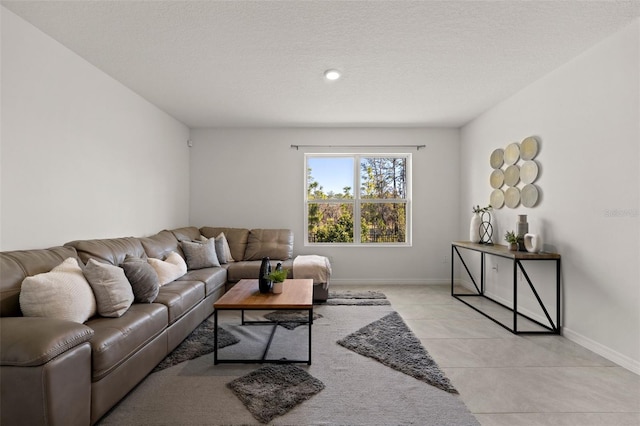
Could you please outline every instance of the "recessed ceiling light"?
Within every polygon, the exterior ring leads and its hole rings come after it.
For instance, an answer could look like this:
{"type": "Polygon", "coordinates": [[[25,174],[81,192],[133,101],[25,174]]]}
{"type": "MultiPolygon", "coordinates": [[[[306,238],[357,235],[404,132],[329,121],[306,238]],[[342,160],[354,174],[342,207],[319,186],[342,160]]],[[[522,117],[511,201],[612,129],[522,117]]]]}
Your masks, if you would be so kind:
{"type": "Polygon", "coordinates": [[[324,72],[324,74],[326,79],[329,80],[333,81],[339,79],[341,75],[339,71],[334,69],[330,69],[324,72]]]}

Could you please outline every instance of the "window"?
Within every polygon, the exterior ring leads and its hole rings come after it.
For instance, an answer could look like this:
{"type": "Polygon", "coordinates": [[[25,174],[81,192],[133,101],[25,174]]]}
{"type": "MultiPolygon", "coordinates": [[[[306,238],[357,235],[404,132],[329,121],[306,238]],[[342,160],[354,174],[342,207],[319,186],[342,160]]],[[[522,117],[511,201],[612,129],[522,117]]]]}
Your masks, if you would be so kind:
{"type": "Polygon", "coordinates": [[[306,177],[305,182],[305,227],[307,231],[306,244],[388,245],[410,245],[410,176],[411,154],[305,154],[306,177]]]}

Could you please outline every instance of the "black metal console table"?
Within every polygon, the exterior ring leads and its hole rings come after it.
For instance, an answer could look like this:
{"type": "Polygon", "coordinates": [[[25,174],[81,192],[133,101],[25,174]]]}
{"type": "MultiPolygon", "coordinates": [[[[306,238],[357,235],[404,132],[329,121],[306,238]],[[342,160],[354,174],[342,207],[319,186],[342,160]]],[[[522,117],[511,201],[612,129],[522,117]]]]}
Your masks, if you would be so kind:
{"type": "Polygon", "coordinates": [[[560,280],[561,256],[556,253],[533,253],[517,251],[510,251],[506,245],[490,245],[460,241],[451,243],[451,295],[501,326],[515,334],[560,334],[561,307],[560,302],[560,280]],[[485,255],[496,256],[513,260],[513,306],[511,307],[499,302],[485,294],[485,255]],[[526,261],[550,261],[555,262],[556,270],[556,317],[554,322],[525,269],[522,263],[526,261]],[[518,311],[518,298],[517,273],[518,269],[521,271],[535,297],[546,317],[548,324],[544,324],[518,311]],[[499,321],[464,299],[468,297],[480,297],[488,299],[513,313],[513,326],[511,327],[499,321]],[[478,293],[455,293],[454,280],[455,271],[454,266],[456,256],[460,261],[478,293]],[[460,249],[479,252],[481,257],[480,285],[479,287],[460,253],[460,249]],[[544,330],[522,331],[518,329],[518,317],[522,317],[544,328],[544,330]]]}

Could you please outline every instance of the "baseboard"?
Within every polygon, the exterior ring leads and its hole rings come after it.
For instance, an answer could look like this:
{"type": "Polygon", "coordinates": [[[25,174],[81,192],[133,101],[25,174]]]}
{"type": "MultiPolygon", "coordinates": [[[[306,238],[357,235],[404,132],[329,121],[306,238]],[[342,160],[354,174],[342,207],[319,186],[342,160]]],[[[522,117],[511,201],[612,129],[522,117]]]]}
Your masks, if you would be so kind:
{"type": "Polygon", "coordinates": [[[562,335],[568,339],[615,363],[624,368],[636,374],[640,375],[640,362],[630,358],[595,341],[565,327],[562,330],[562,335]]]}
{"type": "Polygon", "coordinates": [[[330,284],[332,285],[374,285],[372,286],[381,285],[441,285],[443,284],[450,285],[450,279],[386,279],[369,278],[365,279],[331,279],[330,284]]]}
{"type": "MultiPolygon", "coordinates": [[[[561,332],[563,337],[577,344],[636,374],[640,375],[640,362],[618,352],[576,332],[566,327],[562,327],[561,332]]],[[[520,312],[544,324],[548,323],[546,318],[537,313],[532,312],[528,310],[519,308],[520,312]]],[[[487,293],[487,295],[500,302],[511,307],[512,301],[507,300],[493,294],[487,293]]],[[[456,284],[473,290],[473,286],[469,281],[461,280],[456,280],[456,284]]]]}

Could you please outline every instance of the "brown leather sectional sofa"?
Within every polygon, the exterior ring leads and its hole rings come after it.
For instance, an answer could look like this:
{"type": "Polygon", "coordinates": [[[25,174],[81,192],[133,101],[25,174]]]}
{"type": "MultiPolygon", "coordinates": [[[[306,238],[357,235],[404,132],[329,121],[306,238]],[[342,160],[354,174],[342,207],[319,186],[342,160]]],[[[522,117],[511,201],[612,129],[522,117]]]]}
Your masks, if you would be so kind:
{"type": "MultiPolygon", "coordinates": [[[[289,230],[194,227],[164,230],[152,236],[75,241],[51,249],[0,252],[0,425],[90,425],[96,422],[150,372],[156,365],[213,312],[213,304],[229,286],[243,278],[257,278],[262,257],[269,256],[273,263],[280,262],[292,272],[293,233],[289,230]],[[172,282],[161,287],[154,303],[134,303],[120,318],[105,318],[97,315],[82,323],[47,318],[22,316],[19,301],[20,288],[25,277],[49,271],[69,257],[75,257],[85,264],[91,259],[119,266],[126,256],[163,258],[173,250],[183,255],[179,242],[185,240],[196,240],[202,235],[208,238],[215,237],[224,232],[235,262],[216,267],[193,270],[172,282]]],[[[315,284],[314,299],[327,300],[326,286],[315,284]]]]}

